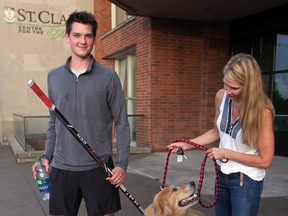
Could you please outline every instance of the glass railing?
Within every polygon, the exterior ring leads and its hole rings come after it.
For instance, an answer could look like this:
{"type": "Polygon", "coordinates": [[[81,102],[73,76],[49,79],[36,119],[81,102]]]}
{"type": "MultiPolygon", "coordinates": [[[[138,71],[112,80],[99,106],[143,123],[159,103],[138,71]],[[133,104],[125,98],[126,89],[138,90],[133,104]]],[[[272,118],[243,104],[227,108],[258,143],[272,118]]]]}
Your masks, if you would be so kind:
{"type": "MultiPolygon", "coordinates": [[[[16,114],[13,114],[14,128],[14,136],[15,138],[25,151],[43,151],[45,147],[46,139],[46,134],[48,126],[49,116],[32,116],[16,114]]],[[[145,130],[144,125],[144,115],[128,115],[128,118],[130,126],[131,141],[130,146],[133,147],[144,146],[146,142],[145,130]]],[[[113,147],[116,146],[117,139],[116,134],[114,129],[114,133],[113,142],[113,147]]]]}
{"type": "Polygon", "coordinates": [[[48,125],[49,117],[50,116],[32,116],[16,114],[13,114],[14,130],[14,136],[15,138],[25,151],[33,151],[44,150],[46,139],[46,134],[48,125]]]}

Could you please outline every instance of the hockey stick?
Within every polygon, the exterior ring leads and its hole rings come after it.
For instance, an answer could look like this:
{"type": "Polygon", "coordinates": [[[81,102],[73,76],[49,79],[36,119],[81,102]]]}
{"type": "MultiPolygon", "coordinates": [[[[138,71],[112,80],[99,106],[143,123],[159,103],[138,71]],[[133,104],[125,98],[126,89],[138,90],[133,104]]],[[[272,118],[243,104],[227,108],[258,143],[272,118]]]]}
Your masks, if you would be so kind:
{"type": "MultiPolygon", "coordinates": [[[[84,139],[75,129],[62,114],[55,106],[52,102],[39,87],[33,80],[28,80],[28,85],[38,96],[49,109],[61,122],[76,139],[84,148],[96,162],[100,164],[105,170],[108,174],[109,176],[113,175],[111,171],[102,160],[98,157],[94,151],[88,144],[84,139]]],[[[136,200],[125,187],[122,184],[119,186],[121,190],[127,197],[137,208],[144,216],[144,210],[136,200]]]]}

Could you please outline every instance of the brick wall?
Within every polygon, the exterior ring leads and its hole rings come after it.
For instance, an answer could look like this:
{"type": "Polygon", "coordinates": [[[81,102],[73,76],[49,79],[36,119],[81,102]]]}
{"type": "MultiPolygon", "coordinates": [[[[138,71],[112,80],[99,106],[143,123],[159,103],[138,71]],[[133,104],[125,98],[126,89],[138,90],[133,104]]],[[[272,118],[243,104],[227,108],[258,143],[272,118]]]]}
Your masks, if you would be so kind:
{"type": "Polygon", "coordinates": [[[227,23],[215,22],[210,23],[206,23],[203,32],[203,38],[205,46],[203,53],[204,59],[203,59],[202,82],[202,97],[200,121],[200,131],[203,132],[213,123],[215,110],[210,108],[214,105],[215,94],[218,90],[223,87],[223,76],[222,72],[225,65],[229,59],[229,27],[227,23]]]}
{"type": "MultiPolygon", "coordinates": [[[[101,0],[95,0],[95,16],[98,22],[99,26],[98,34],[96,40],[95,56],[98,61],[112,67],[114,66],[114,61],[106,58],[131,46],[136,46],[137,55],[136,56],[136,93],[137,101],[136,108],[137,106],[136,114],[145,114],[144,123],[144,132],[141,133],[146,135],[142,138],[141,143],[151,145],[150,128],[150,117],[151,115],[149,106],[150,100],[150,81],[149,83],[150,75],[150,51],[151,41],[150,43],[151,22],[149,18],[141,17],[137,17],[115,31],[111,31],[111,13],[110,2],[101,0]],[[103,16],[98,14],[105,14],[110,14],[109,16],[103,16]]],[[[138,140],[138,134],[137,136],[137,142],[138,140]]]]}
{"type": "Polygon", "coordinates": [[[152,151],[161,151],[166,150],[166,145],[170,143],[176,138],[183,137],[187,138],[195,136],[213,127],[214,115],[214,97],[218,89],[222,87],[222,69],[228,59],[229,47],[229,26],[225,23],[218,22],[207,23],[190,21],[136,17],[115,31],[111,31],[111,10],[109,1],[95,0],[95,15],[99,24],[95,53],[96,58],[103,63],[113,67],[113,61],[105,58],[132,46],[136,46],[136,94],[137,100],[136,113],[145,115],[144,121],[145,139],[142,141],[152,147],[152,151]]]}
{"type": "Polygon", "coordinates": [[[111,4],[109,1],[105,0],[94,0],[94,14],[98,24],[95,47],[94,49],[95,57],[98,61],[104,64],[113,68],[115,63],[111,60],[107,60],[103,59],[103,56],[101,50],[106,44],[102,44],[101,37],[106,33],[111,30],[111,4]]]}
{"type": "Polygon", "coordinates": [[[150,80],[151,84],[151,134],[153,146],[153,150],[163,150],[163,147],[176,138],[181,137],[189,138],[200,134],[213,127],[214,115],[215,111],[214,104],[214,97],[218,89],[222,87],[222,69],[228,57],[229,33],[229,27],[224,23],[207,23],[178,20],[152,19],[151,72],[151,76],[150,80]]]}

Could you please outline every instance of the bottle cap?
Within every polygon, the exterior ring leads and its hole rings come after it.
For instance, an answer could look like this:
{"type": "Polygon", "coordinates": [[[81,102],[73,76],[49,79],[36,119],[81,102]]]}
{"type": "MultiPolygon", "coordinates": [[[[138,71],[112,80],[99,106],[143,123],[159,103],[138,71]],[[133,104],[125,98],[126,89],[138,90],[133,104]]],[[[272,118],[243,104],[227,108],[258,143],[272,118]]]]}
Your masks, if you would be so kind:
{"type": "Polygon", "coordinates": [[[40,162],[41,161],[41,157],[37,157],[36,160],[36,162],[40,162]]]}

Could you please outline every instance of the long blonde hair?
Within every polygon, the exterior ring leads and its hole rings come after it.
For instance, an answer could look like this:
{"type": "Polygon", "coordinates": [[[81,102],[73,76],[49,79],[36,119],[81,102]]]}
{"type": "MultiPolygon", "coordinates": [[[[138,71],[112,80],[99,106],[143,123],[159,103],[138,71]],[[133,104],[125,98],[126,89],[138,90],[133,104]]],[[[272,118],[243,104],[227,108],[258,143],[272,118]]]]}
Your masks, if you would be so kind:
{"type": "Polygon", "coordinates": [[[228,62],[224,68],[223,73],[228,75],[231,79],[241,84],[243,87],[239,100],[240,102],[240,117],[239,117],[242,129],[242,135],[243,143],[247,144],[251,147],[257,147],[258,136],[262,129],[262,125],[265,107],[266,108],[270,109],[273,114],[275,113],[273,105],[271,101],[265,93],[263,85],[263,82],[260,68],[256,60],[250,54],[239,53],[232,57],[228,62]]]}

